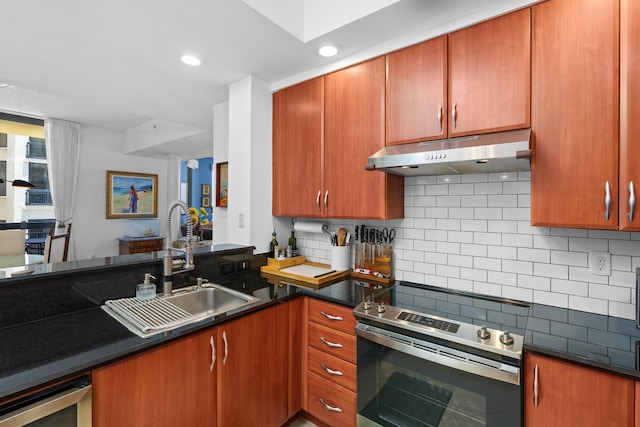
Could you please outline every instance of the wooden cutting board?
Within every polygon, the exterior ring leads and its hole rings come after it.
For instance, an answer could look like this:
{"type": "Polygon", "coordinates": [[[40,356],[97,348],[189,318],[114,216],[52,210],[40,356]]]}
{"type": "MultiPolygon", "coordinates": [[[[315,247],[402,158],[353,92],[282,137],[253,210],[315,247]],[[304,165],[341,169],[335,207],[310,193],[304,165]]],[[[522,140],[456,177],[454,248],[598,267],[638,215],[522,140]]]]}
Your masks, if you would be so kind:
{"type": "Polygon", "coordinates": [[[288,278],[317,285],[342,277],[347,277],[352,270],[338,271],[331,269],[330,265],[305,261],[305,257],[299,256],[300,257],[290,258],[286,260],[276,260],[269,258],[266,265],[261,267],[261,272],[288,278]]]}

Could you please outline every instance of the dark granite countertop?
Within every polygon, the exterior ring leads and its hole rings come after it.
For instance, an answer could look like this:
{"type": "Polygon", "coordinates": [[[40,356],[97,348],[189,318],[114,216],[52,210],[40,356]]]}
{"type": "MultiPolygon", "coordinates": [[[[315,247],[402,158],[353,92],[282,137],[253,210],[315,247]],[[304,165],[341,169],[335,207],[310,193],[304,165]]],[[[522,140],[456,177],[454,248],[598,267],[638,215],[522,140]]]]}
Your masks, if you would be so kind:
{"type": "MultiPolygon", "coordinates": [[[[24,302],[38,299],[39,286],[24,283],[21,298],[0,292],[0,401],[31,391],[54,382],[86,373],[97,367],[189,334],[197,332],[262,308],[305,295],[354,308],[366,295],[388,291],[378,283],[349,279],[336,281],[314,287],[290,280],[281,281],[261,276],[253,265],[252,270],[216,277],[215,283],[261,298],[261,302],[240,312],[203,321],[146,339],[136,336],[102,310],[99,305],[115,291],[111,282],[108,291],[99,281],[91,284],[52,282],[55,292],[48,293],[48,299],[32,306],[24,302]],[[60,304],[72,304],[75,310],[58,309],[60,304]],[[22,307],[18,316],[9,308],[18,304],[22,307]]],[[[637,347],[640,342],[640,330],[635,328],[635,321],[536,304],[517,306],[494,298],[457,292],[399,281],[391,290],[391,302],[396,302],[396,288],[410,287],[422,290],[419,309],[425,312],[474,323],[480,322],[522,333],[525,338],[524,351],[545,354],[640,380],[637,362],[637,347]]],[[[234,255],[220,257],[221,262],[235,262],[234,255]]]]}
{"type": "MultiPolygon", "coordinates": [[[[101,283],[94,283],[91,287],[75,284],[70,287],[61,287],[60,298],[77,306],[78,310],[56,314],[57,301],[49,301],[37,308],[54,307],[40,319],[18,322],[5,321],[5,326],[0,325],[0,401],[13,397],[60,380],[83,374],[99,366],[153,347],[183,336],[200,331],[251,312],[303,295],[307,295],[354,308],[362,299],[366,287],[349,280],[341,280],[328,284],[319,290],[299,284],[270,283],[254,270],[217,278],[216,283],[260,298],[262,302],[229,316],[219,316],[145,339],[139,337],[129,331],[100,308],[106,294],[101,283]]],[[[24,290],[28,298],[37,298],[38,288],[24,290]]],[[[28,309],[21,316],[29,317],[28,309]]],[[[109,291],[114,292],[111,285],[109,291]]]]}
{"type": "Polygon", "coordinates": [[[635,328],[635,321],[621,318],[538,304],[533,304],[528,318],[524,344],[525,351],[540,353],[583,364],[595,368],[631,377],[640,381],[640,372],[638,364],[638,348],[640,344],[640,329],[635,328]]]}

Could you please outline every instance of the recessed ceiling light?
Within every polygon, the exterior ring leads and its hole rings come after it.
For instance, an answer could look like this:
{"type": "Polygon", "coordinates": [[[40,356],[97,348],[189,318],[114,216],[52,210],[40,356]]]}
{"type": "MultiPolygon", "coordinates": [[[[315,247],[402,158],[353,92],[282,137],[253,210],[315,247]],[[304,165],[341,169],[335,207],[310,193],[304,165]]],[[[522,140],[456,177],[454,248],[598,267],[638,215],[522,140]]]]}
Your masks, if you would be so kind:
{"type": "Polygon", "coordinates": [[[186,64],[189,65],[193,66],[197,66],[201,64],[201,60],[198,58],[192,55],[184,55],[181,57],[181,61],[186,64]]]}
{"type": "Polygon", "coordinates": [[[321,44],[316,47],[316,51],[320,56],[327,57],[332,57],[338,54],[340,50],[340,48],[338,45],[330,43],[325,43],[321,44]]]}
{"type": "Polygon", "coordinates": [[[6,83],[4,83],[0,82],[0,89],[9,88],[13,87],[13,85],[6,83]]]}

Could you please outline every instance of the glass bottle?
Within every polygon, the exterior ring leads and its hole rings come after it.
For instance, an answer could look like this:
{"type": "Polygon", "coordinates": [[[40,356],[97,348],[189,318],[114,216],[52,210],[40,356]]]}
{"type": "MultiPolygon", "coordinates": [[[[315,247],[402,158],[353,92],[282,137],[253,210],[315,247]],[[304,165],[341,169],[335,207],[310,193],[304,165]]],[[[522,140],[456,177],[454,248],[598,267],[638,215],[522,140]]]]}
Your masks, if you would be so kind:
{"type": "Polygon", "coordinates": [[[290,256],[293,257],[298,256],[297,243],[296,237],[295,236],[294,231],[291,231],[291,235],[289,238],[288,243],[290,256]]]}
{"type": "Polygon", "coordinates": [[[275,228],[272,234],[272,239],[270,243],[270,256],[271,256],[275,259],[279,258],[278,257],[278,243],[276,239],[277,235],[276,236],[276,234],[275,228]]]}

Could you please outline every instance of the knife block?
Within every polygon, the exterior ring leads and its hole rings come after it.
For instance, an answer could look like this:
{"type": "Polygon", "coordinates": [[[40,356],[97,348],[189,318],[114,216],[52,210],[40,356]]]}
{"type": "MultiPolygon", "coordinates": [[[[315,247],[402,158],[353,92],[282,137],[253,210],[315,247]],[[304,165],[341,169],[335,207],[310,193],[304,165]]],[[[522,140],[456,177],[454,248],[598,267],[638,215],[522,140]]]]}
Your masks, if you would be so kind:
{"type": "MultiPolygon", "coordinates": [[[[377,281],[384,283],[390,283],[395,280],[392,273],[392,246],[382,245],[382,253],[388,255],[384,256],[377,256],[377,249],[378,248],[372,245],[376,249],[376,254],[372,262],[370,257],[365,256],[359,263],[356,263],[355,268],[362,268],[371,270],[389,276],[389,278],[378,277],[371,274],[365,274],[354,272],[350,275],[353,277],[377,281]]],[[[366,245],[361,243],[356,245],[356,251],[362,250],[361,245],[366,245]]]]}

